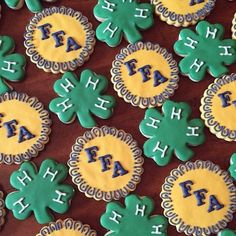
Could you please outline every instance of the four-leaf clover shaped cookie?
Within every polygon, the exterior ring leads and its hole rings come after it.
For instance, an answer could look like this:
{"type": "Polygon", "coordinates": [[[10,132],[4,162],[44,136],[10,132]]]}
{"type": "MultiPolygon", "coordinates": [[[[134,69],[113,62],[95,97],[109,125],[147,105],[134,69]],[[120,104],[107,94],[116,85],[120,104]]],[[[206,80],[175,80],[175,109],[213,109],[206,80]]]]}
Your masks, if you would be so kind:
{"type": "Polygon", "coordinates": [[[62,184],[62,182],[66,177],[68,173],[67,167],[63,164],[59,164],[53,160],[49,159],[42,162],[39,172],[38,173],[35,165],[31,162],[24,162],[18,171],[13,172],[10,178],[10,182],[12,186],[18,190],[7,195],[6,200],[6,207],[10,210],[12,210],[15,217],[20,220],[24,220],[30,216],[31,212],[33,212],[38,223],[43,224],[48,223],[53,220],[53,216],[49,213],[49,209],[55,212],[62,214],[66,212],[69,208],[70,203],[72,196],[73,198],[74,191],[72,187],[66,184],[62,184]]]}
{"type": "Polygon", "coordinates": [[[15,45],[14,41],[11,37],[7,36],[0,36],[0,95],[11,90],[11,87],[7,84],[5,80],[13,82],[17,82],[22,80],[24,78],[25,72],[26,58],[22,55],[17,53],[13,54],[11,53],[14,51],[15,45]]]}
{"type": "Polygon", "coordinates": [[[112,202],[107,204],[106,208],[106,212],[102,215],[100,220],[103,227],[110,231],[105,235],[124,236],[152,236],[156,235],[165,236],[167,235],[167,227],[168,223],[166,217],[159,215],[151,215],[153,211],[154,207],[154,203],[152,199],[148,197],[140,197],[134,194],[126,197],[125,200],[125,208],[118,202],[112,202]]]}
{"type": "Polygon", "coordinates": [[[228,229],[226,229],[221,231],[216,235],[221,236],[236,236],[236,231],[228,229]]]}
{"type": "Polygon", "coordinates": [[[205,75],[207,71],[214,77],[220,77],[228,72],[226,65],[230,65],[236,62],[236,41],[231,39],[223,39],[224,33],[224,27],[219,24],[211,24],[206,21],[201,21],[196,27],[196,33],[189,29],[182,29],[179,35],[179,39],[174,45],[174,49],[176,53],[185,58],[180,61],[179,66],[182,73],[189,76],[192,81],[198,82],[204,79],[205,75]]]}
{"type": "Polygon", "coordinates": [[[49,105],[49,109],[53,112],[57,114],[59,118],[62,122],[67,124],[73,122],[76,116],[77,116],[81,125],[85,128],[89,128],[94,127],[96,123],[91,114],[93,114],[103,119],[108,119],[112,114],[115,103],[114,97],[106,95],[102,95],[107,88],[108,82],[104,76],[98,75],[87,69],[82,72],[81,75],[80,82],[74,73],[70,72],[66,72],[61,79],[55,82],[54,86],[54,90],[60,97],[52,100],[49,105]]]}
{"type": "MultiPolygon", "coordinates": [[[[13,9],[17,10],[23,7],[24,3],[24,1],[30,11],[34,13],[42,11],[43,9],[41,2],[42,0],[5,0],[5,1],[8,6],[9,7],[13,9]]],[[[56,0],[44,0],[46,2],[54,2],[58,0],[56,0]]]]}
{"type": "Polygon", "coordinates": [[[193,151],[189,147],[189,145],[196,146],[202,144],[205,140],[205,136],[203,132],[204,126],[204,122],[200,119],[195,119],[189,120],[191,112],[190,106],[186,103],[176,103],[172,101],[166,101],[162,107],[163,115],[157,109],[153,108],[149,109],[146,111],[144,120],[140,124],[140,130],[143,135],[150,139],[145,142],[143,149],[146,156],[153,159],[159,166],[163,166],[167,165],[170,161],[174,152],[177,158],[183,161],[188,161],[194,155],[193,151]]]}
{"type": "Polygon", "coordinates": [[[229,170],[230,174],[235,181],[236,181],[236,153],[234,153],[231,157],[230,161],[230,165],[229,170]]]}
{"type": "Polygon", "coordinates": [[[101,23],[96,30],[96,35],[99,40],[107,43],[111,47],[115,47],[120,44],[123,34],[129,43],[135,43],[143,38],[142,37],[138,29],[143,30],[150,28],[154,23],[153,16],[154,8],[151,4],[147,3],[139,3],[138,0],[127,1],[121,0],[99,0],[97,4],[94,9],[94,15],[101,23]]]}

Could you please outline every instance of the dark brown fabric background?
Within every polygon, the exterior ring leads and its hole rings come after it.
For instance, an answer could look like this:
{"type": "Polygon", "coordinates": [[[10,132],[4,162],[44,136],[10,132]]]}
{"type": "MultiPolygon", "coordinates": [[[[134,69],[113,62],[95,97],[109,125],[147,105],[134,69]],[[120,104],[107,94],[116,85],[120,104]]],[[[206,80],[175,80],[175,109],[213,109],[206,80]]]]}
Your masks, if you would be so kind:
{"type": "MultiPolygon", "coordinates": [[[[77,137],[82,135],[86,131],[76,121],[68,125],[61,123],[56,115],[51,114],[51,118],[53,122],[52,131],[49,142],[44,151],[42,151],[38,157],[32,160],[38,165],[45,159],[49,157],[66,164],[71,148],[77,137]]],[[[12,84],[17,92],[24,92],[31,96],[36,96],[47,108],[50,100],[56,96],[53,90],[53,84],[62,75],[53,75],[37,68],[27,57],[26,77],[24,81],[20,83],[12,84]]],[[[145,110],[133,107],[119,98],[109,82],[108,94],[115,96],[117,100],[117,105],[114,111],[113,117],[107,120],[103,120],[97,119],[100,126],[104,125],[113,126],[131,133],[138,142],[141,148],[146,139],[140,134],[138,127],[141,120],[143,119],[145,110]]],[[[55,219],[70,217],[88,224],[97,231],[99,236],[104,235],[106,231],[101,227],[99,222],[101,214],[105,211],[106,203],[92,199],[88,199],[84,194],[77,191],[77,187],[72,183],[69,175],[67,181],[76,189],[76,193],[72,201],[71,207],[67,214],[61,215],[54,214],[55,219]]],[[[146,158],[144,166],[144,173],[142,179],[135,192],[141,196],[146,195],[152,197],[155,201],[156,206],[153,214],[162,214],[159,193],[165,177],[170,173],[171,169],[176,168],[181,162],[174,156],[171,163],[165,167],[158,167],[153,160],[146,158]]],[[[229,163],[229,159],[232,153],[236,152],[236,144],[228,142],[218,139],[205,128],[206,137],[206,141],[204,145],[194,148],[195,154],[193,161],[198,159],[205,160],[210,160],[221,166],[222,169],[228,169],[229,163]]],[[[26,7],[20,10],[16,11],[8,9],[2,1],[2,17],[0,21],[0,34],[12,36],[15,40],[16,44],[16,51],[25,54],[25,49],[23,45],[23,36],[25,28],[33,14],[28,11],[26,7]]],[[[88,61],[80,68],[75,71],[78,76],[84,68],[89,68],[97,73],[104,75],[110,80],[110,70],[112,61],[121,48],[128,44],[124,39],[121,44],[115,48],[110,48],[104,43],[97,41],[94,52],[88,61]]],[[[172,100],[189,102],[193,110],[192,117],[196,118],[200,116],[199,108],[200,104],[200,100],[204,91],[213,80],[211,76],[207,75],[205,79],[198,83],[191,82],[187,77],[181,76],[179,87],[172,100]]],[[[143,32],[143,41],[150,41],[154,43],[158,43],[173,53],[173,44],[177,40],[180,29],[173,26],[168,25],[155,16],[155,25],[150,29],[143,32]]],[[[6,222],[0,235],[3,236],[27,236],[36,235],[43,226],[38,224],[32,215],[27,220],[21,221],[17,220],[13,217],[12,212],[7,211],[6,222]]],[[[229,2],[225,0],[217,0],[216,6],[213,12],[206,18],[212,23],[222,23],[225,27],[225,37],[231,38],[231,28],[233,16],[236,11],[236,2],[229,2]]],[[[60,0],[53,4],[45,3],[44,6],[49,7],[53,5],[71,7],[82,12],[92,23],[95,30],[99,23],[93,16],[93,8],[97,2],[96,0],[60,0]]],[[[9,178],[11,173],[20,167],[16,165],[7,166],[2,164],[0,167],[0,187],[4,192],[5,195],[13,190],[9,183],[9,178]]],[[[169,226],[168,230],[168,234],[172,236],[181,235],[176,232],[175,227],[169,226]]],[[[230,223],[228,227],[236,229],[236,218],[234,218],[234,222],[230,223]]],[[[236,64],[230,67],[231,72],[236,72],[236,64]]],[[[174,58],[179,61],[180,57],[174,54],[174,58]]]]}

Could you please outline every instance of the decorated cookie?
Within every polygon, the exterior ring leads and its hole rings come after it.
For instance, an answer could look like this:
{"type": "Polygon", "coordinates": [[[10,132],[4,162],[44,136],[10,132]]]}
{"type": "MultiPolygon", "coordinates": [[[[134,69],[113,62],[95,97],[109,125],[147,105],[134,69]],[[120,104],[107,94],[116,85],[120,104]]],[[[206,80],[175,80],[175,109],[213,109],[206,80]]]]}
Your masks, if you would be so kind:
{"type": "Polygon", "coordinates": [[[234,153],[231,157],[230,161],[230,165],[229,170],[230,174],[235,181],[236,181],[236,153],[234,153]]]}
{"type": "Polygon", "coordinates": [[[70,123],[77,117],[81,125],[85,128],[90,128],[96,126],[96,123],[91,114],[93,114],[103,119],[108,119],[112,114],[115,103],[115,98],[107,95],[103,95],[107,88],[108,82],[106,78],[100,75],[96,74],[90,70],[84,70],[81,74],[80,80],[71,72],[66,72],[61,79],[57,81],[54,85],[54,90],[60,97],[53,99],[49,105],[49,109],[53,112],[57,114],[59,118],[62,122],[67,124],[70,123]]]}
{"type": "Polygon", "coordinates": [[[216,0],[180,0],[182,1],[174,0],[151,0],[151,3],[154,4],[156,14],[160,16],[160,19],[167,22],[168,24],[177,26],[178,27],[182,26],[185,27],[196,24],[198,21],[204,19],[213,9],[215,5],[216,0]]]}
{"type": "Polygon", "coordinates": [[[97,235],[96,231],[91,229],[89,225],[84,225],[79,221],[75,221],[69,218],[68,219],[62,220],[60,220],[60,219],[55,222],[53,222],[49,223],[49,225],[42,228],[39,234],[35,235],[38,236],[95,236],[97,235]]]}
{"type": "Polygon", "coordinates": [[[232,23],[232,35],[233,39],[236,39],[236,13],[235,13],[232,23]]]}
{"type": "Polygon", "coordinates": [[[190,106],[186,103],[177,103],[170,101],[166,101],[162,107],[163,115],[156,108],[151,108],[146,111],[144,120],[140,124],[140,130],[143,135],[150,139],[145,142],[143,149],[146,156],[153,159],[159,166],[163,166],[167,165],[170,161],[174,153],[180,161],[186,161],[192,158],[194,154],[192,150],[189,147],[189,145],[196,146],[201,145],[205,140],[205,136],[203,131],[204,127],[202,120],[198,119],[194,119],[190,120],[191,110],[190,106]]]}
{"type": "Polygon", "coordinates": [[[7,36],[0,36],[0,95],[1,95],[11,90],[11,87],[5,82],[7,81],[16,82],[20,81],[24,78],[26,61],[25,57],[23,55],[15,53],[16,54],[11,53],[14,51],[15,46],[14,41],[11,37],[7,36]]]}
{"type": "MultiPolygon", "coordinates": [[[[42,11],[43,10],[42,3],[41,5],[42,0],[5,0],[5,2],[8,6],[9,7],[15,10],[21,9],[23,7],[24,3],[25,2],[27,6],[30,11],[35,13],[38,12],[42,11]]],[[[54,2],[58,0],[56,0],[43,0],[46,2],[54,2]]]]}
{"type": "Polygon", "coordinates": [[[201,100],[201,108],[200,106],[201,113],[201,117],[205,120],[205,124],[209,127],[210,131],[218,137],[227,141],[236,141],[236,126],[235,122],[236,112],[235,107],[236,93],[235,89],[236,83],[236,74],[232,74],[230,75],[224,76],[215,80],[206,90],[202,99],[201,100]]]}
{"type": "Polygon", "coordinates": [[[6,200],[6,207],[13,212],[16,219],[22,220],[27,219],[33,211],[33,213],[36,219],[39,224],[43,224],[48,223],[53,220],[53,216],[50,214],[49,209],[57,213],[63,214],[69,209],[71,198],[73,197],[74,191],[71,186],[66,184],[62,184],[62,181],[67,177],[68,171],[65,165],[59,164],[53,160],[49,159],[43,161],[41,165],[39,172],[35,165],[31,162],[24,162],[21,166],[19,170],[12,173],[10,178],[10,182],[13,187],[18,190],[7,195],[6,200]]]}
{"type": "Polygon", "coordinates": [[[51,121],[49,118],[49,113],[44,108],[43,104],[39,102],[37,98],[33,97],[29,97],[28,95],[21,93],[11,92],[13,93],[6,93],[0,97],[0,163],[11,164],[15,163],[19,164],[24,161],[32,158],[37,156],[39,151],[43,150],[45,145],[49,140],[51,121]]]}
{"type": "Polygon", "coordinates": [[[216,235],[221,236],[236,236],[236,231],[228,229],[226,229],[221,231],[216,235]]]}
{"type": "Polygon", "coordinates": [[[4,192],[0,191],[0,231],[3,224],[4,224],[5,220],[4,218],[6,213],[5,210],[5,204],[3,198],[3,193],[4,192]]]}
{"type": "Polygon", "coordinates": [[[224,31],[224,27],[219,24],[212,25],[206,21],[201,21],[196,27],[196,33],[189,29],[184,29],[180,31],[179,39],[174,45],[174,49],[176,53],[185,58],[180,61],[179,65],[181,72],[185,75],[189,76],[190,79],[195,82],[198,82],[204,79],[207,71],[214,77],[220,77],[228,72],[226,65],[230,65],[236,62],[236,41],[231,39],[223,39],[224,31]]]}
{"type": "Polygon", "coordinates": [[[63,73],[67,71],[72,71],[83,64],[87,59],[88,61],[90,55],[93,51],[95,43],[95,34],[92,29],[92,25],[88,21],[88,19],[79,12],[70,8],[60,7],[53,7],[43,10],[42,12],[35,14],[26,28],[25,39],[26,54],[30,57],[32,62],[36,64],[40,68],[47,72],[59,73],[63,73]]]}
{"type": "Polygon", "coordinates": [[[73,145],[68,164],[70,168],[69,172],[72,177],[72,181],[77,185],[79,190],[84,193],[87,197],[106,201],[117,200],[128,195],[130,191],[135,191],[136,185],[140,182],[143,171],[142,165],[143,163],[142,152],[138,147],[136,142],[131,135],[126,133],[122,130],[115,129],[117,128],[104,126],[100,128],[95,127],[90,131],[85,132],[82,137],[78,137],[75,144],[73,145]]]}
{"type": "Polygon", "coordinates": [[[120,44],[123,34],[129,43],[135,43],[141,40],[142,36],[139,30],[144,30],[150,28],[154,24],[153,13],[154,10],[152,5],[148,3],[139,3],[139,0],[132,0],[126,1],[122,0],[98,0],[98,4],[94,7],[94,15],[101,23],[96,30],[96,35],[99,40],[107,43],[111,47],[115,47],[120,44]]]}
{"type": "Polygon", "coordinates": [[[232,180],[226,171],[220,169],[220,167],[209,161],[202,161],[198,160],[195,162],[187,162],[185,165],[181,164],[178,168],[171,171],[170,176],[167,177],[162,187],[162,190],[160,195],[162,199],[162,206],[164,209],[164,214],[169,220],[169,224],[176,226],[178,232],[183,232],[187,235],[204,236],[217,233],[226,227],[228,222],[233,221],[233,214],[236,210],[236,188],[234,185],[232,180]]]}
{"type": "Polygon", "coordinates": [[[153,107],[162,105],[164,101],[173,95],[178,86],[177,84],[179,80],[178,73],[178,67],[176,62],[170,53],[168,53],[166,49],[162,48],[157,44],[137,42],[139,43],[129,45],[121,50],[120,54],[116,55],[115,61],[113,63],[111,71],[114,88],[118,93],[119,96],[124,98],[125,101],[141,108],[153,107]]]}
{"type": "Polygon", "coordinates": [[[130,195],[125,198],[125,207],[118,202],[112,202],[107,204],[106,211],[101,217],[101,225],[110,231],[104,235],[135,236],[152,236],[156,235],[167,236],[167,227],[168,223],[165,217],[158,215],[151,215],[153,211],[154,207],[154,203],[152,199],[148,197],[140,197],[136,195],[130,195]]]}

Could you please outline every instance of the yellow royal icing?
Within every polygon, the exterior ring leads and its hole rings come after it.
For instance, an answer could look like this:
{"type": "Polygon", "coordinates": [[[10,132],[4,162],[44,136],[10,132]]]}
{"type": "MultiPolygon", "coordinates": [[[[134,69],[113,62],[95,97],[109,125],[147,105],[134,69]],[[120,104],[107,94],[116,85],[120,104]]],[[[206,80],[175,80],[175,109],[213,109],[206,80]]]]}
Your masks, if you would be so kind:
{"type": "Polygon", "coordinates": [[[62,228],[63,229],[61,229],[57,231],[52,232],[49,234],[46,235],[48,236],[85,236],[85,234],[79,231],[75,230],[62,228]]]}
{"type": "Polygon", "coordinates": [[[74,17],[57,13],[53,14],[43,18],[37,23],[36,28],[33,34],[32,42],[36,49],[39,54],[45,59],[49,61],[56,62],[67,62],[72,61],[77,58],[84,48],[86,41],[86,32],[83,25],[74,17]],[[50,33],[54,33],[61,30],[65,31],[64,39],[63,41],[64,45],[59,47],[55,47],[55,40],[51,35],[47,40],[42,40],[42,33],[37,27],[45,24],[49,23],[53,26],[50,29],[50,33]],[[77,50],[73,50],[69,52],[66,52],[66,48],[67,46],[66,42],[68,37],[72,37],[81,48],[77,50]]]}
{"type": "Polygon", "coordinates": [[[204,7],[208,1],[204,1],[201,3],[196,4],[191,6],[190,3],[192,1],[188,0],[161,0],[162,3],[168,10],[177,14],[184,14],[182,15],[194,13],[198,11],[204,7]]]}
{"type": "Polygon", "coordinates": [[[128,144],[125,143],[115,137],[111,135],[107,135],[103,137],[97,137],[85,144],[84,149],[90,147],[97,146],[99,150],[97,152],[97,158],[105,155],[109,153],[112,157],[110,165],[110,170],[103,172],[101,170],[102,168],[101,163],[98,159],[96,162],[88,163],[88,157],[84,150],[83,150],[79,156],[79,161],[77,165],[83,178],[87,183],[88,185],[96,188],[101,190],[105,192],[113,191],[122,188],[126,186],[130,180],[133,174],[134,168],[134,161],[132,152],[128,144]],[[112,179],[114,161],[119,161],[123,167],[128,173],[122,176],[117,177],[112,179]]]}
{"type": "Polygon", "coordinates": [[[0,113],[4,115],[1,119],[0,136],[0,149],[1,153],[8,155],[13,154],[11,155],[21,154],[25,153],[33,144],[35,144],[40,137],[42,129],[42,121],[39,114],[36,109],[32,108],[29,104],[21,101],[14,100],[5,101],[0,103],[0,113]],[[36,137],[20,143],[18,142],[19,136],[19,127],[24,126],[36,137]],[[7,138],[7,130],[2,125],[3,123],[11,121],[11,120],[15,120],[19,123],[16,126],[15,135],[13,137],[7,138]]]}
{"type": "Polygon", "coordinates": [[[167,80],[166,82],[161,84],[156,87],[153,86],[154,81],[153,78],[153,74],[155,70],[157,70],[165,77],[169,80],[171,75],[171,70],[170,66],[168,62],[164,57],[164,56],[154,51],[146,50],[147,49],[143,49],[132,53],[125,58],[124,62],[126,62],[132,59],[136,59],[137,61],[136,66],[136,70],[148,64],[152,67],[150,71],[151,75],[150,74],[151,79],[149,81],[143,82],[142,76],[139,72],[131,76],[130,76],[126,66],[125,64],[122,64],[121,69],[121,73],[124,84],[131,93],[138,96],[142,97],[146,97],[146,98],[154,96],[161,93],[168,86],[169,82],[167,80]]]}
{"type": "Polygon", "coordinates": [[[222,107],[222,102],[218,95],[227,91],[230,91],[231,93],[230,98],[231,102],[236,100],[236,81],[235,81],[228,84],[226,84],[221,87],[217,92],[212,99],[212,114],[216,121],[217,121],[223,126],[230,129],[231,130],[236,130],[236,124],[235,120],[236,116],[236,109],[234,104],[232,104],[226,107],[222,107]]]}

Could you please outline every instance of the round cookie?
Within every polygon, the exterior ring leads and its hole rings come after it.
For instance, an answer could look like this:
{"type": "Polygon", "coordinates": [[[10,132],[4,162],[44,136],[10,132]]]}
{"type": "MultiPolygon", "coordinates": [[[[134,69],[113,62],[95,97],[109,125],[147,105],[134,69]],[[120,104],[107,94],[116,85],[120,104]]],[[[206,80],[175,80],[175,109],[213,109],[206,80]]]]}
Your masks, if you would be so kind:
{"type": "Polygon", "coordinates": [[[75,144],[73,145],[68,164],[70,168],[69,171],[73,182],[77,185],[79,190],[84,193],[87,197],[106,201],[117,200],[128,195],[130,191],[134,191],[138,183],[140,182],[143,171],[142,165],[144,160],[141,155],[142,153],[138,147],[136,142],[131,135],[126,133],[122,130],[115,129],[117,128],[104,126],[100,128],[95,127],[90,131],[85,132],[82,137],[78,137],[75,144]]]}
{"type": "Polygon", "coordinates": [[[68,169],[64,164],[60,164],[55,161],[51,159],[47,159],[42,162],[39,171],[33,162],[25,162],[21,165],[19,169],[11,174],[10,180],[11,186],[18,190],[8,194],[6,198],[6,207],[13,212],[14,217],[20,220],[25,220],[33,213],[36,219],[39,224],[45,224],[50,222],[54,219],[51,213],[50,215],[50,210],[60,214],[66,213],[69,209],[71,200],[74,194],[74,189],[69,185],[63,183],[68,174],[68,169]]]}
{"type": "Polygon", "coordinates": [[[4,220],[6,212],[5,211],[5,205],[3,197],[3,193],[4,192],[0,191],[0,231],[1,229],[1,228],[5,222],[5,218],[4,220]]]}
{"type": "Polygon", "coordinates": [[[59,73],[63,73],[67,71],[72,71],[74,70],[88,60],[91,53],[93,52],[95,43],[95,34],[92,29],[92,25],[88,21],[88,19],[79,12],[70,8],[62,7],[54,7],[45,9],[41,12],[35,15],[27,26],[25,34],[25,41],[26,53],[37,66],[47,72],[59,73]]]}
{"type": "Polygon", "coordinates": [[[211,24],[206,21],[202,21],[197,24],[196,29],[196,33],[189,29],[184,29],[180,31],[179,37],[178,41],[174,45],[175,53],[184,58],[180,61],[179,66],[181,73],[188,76],[192,81],[197,82],[202,81],[205,77],[207,71],[214,77],[219,77],[223,75],[227,74],[228,70],[227,65],[230,65],[236,62],[236,41],[231,39],[224,39],[224,29],[223,25],[219,24],[211,24]]]}
{"type": "Polygon", "coordinates": [[[144,30],[150,28],[154,23],[153,14],[154,10],[153,6],[149,3],[139,3],[139,0],[126,1],[116,0],[99,0],[97,5],[94,8],[94,15],[96,19],[102,22],[96,29],[96,35],[99,40],[107,43],[111,47],[115,47],[119,45],[122,39],[123,34],[129,43],[135,43],[141,40],[142,36],[139,30],[144,30]]]}
{"type": "Polygon", "coordinates": [[[173,95],[178,86],[179,77],[178,74],[179,70],[178,69],[177,63],[173,58],[172,54],[168,53],[166,49],[162,48],[157,44],[153,44],[149,42],[145,43],[140,42],[128,45],[126,48],[121,49],[120,53],[118,54],[113,62],[111,72],[112,77],[111,80],[114,85],[114,89],[117,91],[119,96],[123,98],[126,102],[130,103],[134,106],[139,106],[140,108],[144,108],[160,106],[173,95]]]}
{"type": "Polygon", "coordinates": [[[48,226],[43,227],[40,231],[36,236],[95,236],[97,235],[96,231],[91,229],[89,225],[83,224],[79,221],[75,221],[72,219],[68,218],[64,220],[60,220],[60,219],[55,222],[51,222],[48,226]]]}
{"type": "Polygon", "coordinates": [[[195,162],[188,162],[171,171],[170,175],[165,179],[160,196],[162,199],[162,206],[164,209],[164,214],[169,220],[169,224],[176,226],[178,232],[183,232],[187,235],[204,236],[217,233],[226,227],[228,222],[233,221],[233,214],[236,210],[236,188],[234,185],[232,180],[227,172],[223,170],[218,166],[209,161],[202,161],[198,160],[195,162]]]}
{"type": "Polygon", "coordinates": [[[235,90],[236,84],[236,74],[232,74],[230,75],[224,76],[215,80],[206,90],[201,101],[201,105],[200,110],[202,119],[205,120],[205,124],[209,127],[210,131],[214,134],[219,138],[228,141],[236,141],[236,128],[235,121],[236,113],[235,106],[236,94],[235,90]]]}
{"type": "Polygon", "coordinates": [[[49,140],[51,121],[49,118],[49,113],[45,110],[43,105],[38,99],[34,97],[30,97],[23,93],[19,93],[14,92],[10,93],[6,93],[0,97],[0,163],[11,164],[15,163],[19,164],[22,162],[30,159],[37,156],[39,151],[43,150],[45,145],[49,140]]]}
{"type": "Polygon", "coordinates": [[[232,23],[232,38],[235,39],[236,39],[236,13],[235,13],[232,23]]]}
{"type": "Polygon", "coordinates": [[[156,14],[160,16],[160,19],[167,22],[168,24],[173,25],[177,27],[181,27],[181,26],[185,27],[196,24],[198,21],[204,19],[213,9],[215,5],[216,0],[180,0],[182,1],[174,0],[171,1],[167,0],[151,0],[151,3],[155,6],[155,10],[156,14]]]}
{"type": "MultiPolygon", "coordinates": [[[[43,9],[41,2],[42,0],[5,0],[5,2],[8,6],[9,7],[15,10],[18,10],[22,8],[24,4],[24,1],[26,5],[30,11],[34,13],[42,11],[43,9]]],[[[51,2],[51,3],[56,1],[58,0],[44,0],[46,2],[51,2]]]]}
{"type": "Polygon", "coordinates": [[[107,204],[106,208],[106,212],[102,215],[100,219],[101,225],[109,231],[104,235],[106,236],[110,235],[129,236],[154,236],[156,235],[167,236],[167,229],[168,223],[166,218],[160,215],[152,215],[154,207],[154,202],[151,198],[147,197],[140,197],[137,195],[133,194],[125,197],[125,206],[118,202],[112,202],[107,204]]]}

